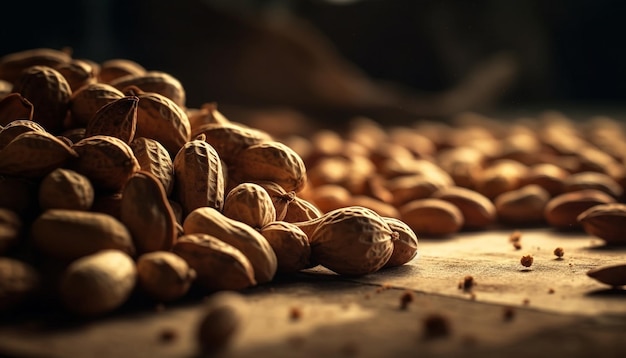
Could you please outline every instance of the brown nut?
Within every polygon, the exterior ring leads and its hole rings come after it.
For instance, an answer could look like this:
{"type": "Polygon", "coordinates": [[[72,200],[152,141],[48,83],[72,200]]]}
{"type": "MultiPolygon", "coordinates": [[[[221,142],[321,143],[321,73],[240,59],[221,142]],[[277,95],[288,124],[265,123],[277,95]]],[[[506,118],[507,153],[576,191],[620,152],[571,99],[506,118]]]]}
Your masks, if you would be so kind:
{"type": "Polygon", "coordinates": [[[118,138],[128,144],[133,140],[136,132],[137,120],[137,108],[139,100],[136,96],[126,96],[106,104],[101,107],[88,122],[85,130],[84,137],[90,137],[96,135],[104,135],[118,138]]]}
{"type": "Polygon", "coordinates": [[[612,203],[617,202],[614,198],[604,192],[594,189],[586,189],[577,191],[564,193],[551,199],[546,205],[544,212],[545,219],[550,226],[562,230],[580,230],[582,227],[580,222],[578,222],[577,217],[586,210],[596,205],[612,203]]]}
{"type": "Polygon", "coordinates": [[[18,241],[21,233],[22,227],[22,221],[18,215],[14,211],[4,208],[0,207],[0,255],[5,253],[15,245],[18,241]]]}
{"type": "Polygon", "coordinates": [[[580,224],[585,232],[589,234],[600,238],[610,245],[621,245],[626,244],[626,236],[624,230],[626,223],[626,204],[620,203],[610,203],[608,204],[599,204],[591,207],[578,215],[577,220],[580,224]]]}
{"type": "Polygon", "coordinates": [[[550,193],[540,186],[535,184],[529,184],[518,189],[503,193],[499,195],[494,199],[498,220],[507,225],[533,225],[545,223],[544,210],[546,205],[550,199],[550,193]]]}
{"type": "Polygon", "coordinates": [[[188,265],[184,259],[174,253],[167,251],[156,251],[144,254],[138,257],[137,262],[138,286],[150,297],[155,300],[165,302],[173,301],[182,297],[187,293],[196,277],[196,271],[188,265]]]}
{"type": "Polygon", "coordinates": [[[133,153],[131,148],[125,142],[118,138],[104,135],[98,135],[90,137],[84,138],[72,146],[78,155],[78,159],[75,161],[74,170],[84,175],[90,179],[95,188],[114,192],[120,190],[131,176],[140,169],[139,164],[133,153]]]}
{"type": "Polygon", "coordinates": [[[186,216],[196,208],[205,207],[212,207],[221,211],[223,207],[225,192],[225,187],[222,163],[216,150],[209,144],[201,140],[197,139],[186,143],[176,155],[173,161],[175,180],[175,192],[174,196],[181,205],[183,209],[183,215],[186,216]]]}
{"type": "Polygon", "coordinates": [[[412,201],[399,208],[400,215],[400,219],[404,222],[417,234],[423,236],[446,236],[457,232],[462,228],[464,220],[462,212],[454,204],[440,199],[430,198],[426,199],[421,199],[412,201]]]}
{"type": "Polygon", "coordinates": [[[274,221],[262,227],[260,232],[269,242],[277,257],[277,272],[282,273],[295,273],[310,266],[311,250],[308,238],[304,232],[299,227],[294,224],[282,221],[274,221]]]}
{"type": "Polygon", "coordinates": [[[105,83],[93,83],[83,87],[72,93],[69,106],[70,116],[69,123],[66,125],[71,128],[76,127],[85,127],[95,114],[99,110],[105,105],[119,99],[123,98],[124,94],[119,90],[105,83]]]}
{"type": "Polygon", "coordinates": [[[247,305],[244,297],[240,294],[230,291],[224,291],[212,294],[205,303],[205,307],[199,321],[197,333],[197,339],[200,355],[212,356],[226,350],[239,335],[242,328],[246,321],[247,315],[247,305]]]}
{"type": "Polygon", "coordinates": [[[137,273],[135,264],[131,257],[122,251],[114,250],[104,250],[81,258],[71,263],[64,272],[59,285],[59,294],[62,302],[69,311],[82,316],[92,316],[101,315],[113,311],[126,302],[135,287],[137,273]]]}
{"type": "Polygon", "coordinates": [[[134,174],[127,182],[123,190],[120,211],[120,221],[127,227],[131,234],[138,254],[155,251],[166,251],[171,249],[177,236],[176,219],[160,181],[149,173],[140,171],[134,174]]]}
{"type": "Polygon", "coordinates": [[[29,263],[8,257],[0,257],[0,293],[0,313],[9,312],[33,298],[40,285],[41,280],[37,271],[29,263]]]}
{"type": "Polygon", "coordinates": [[[395,267],[403,265],[414,259],[417,255],[418,251],[418,238],[416,234],[407,224],[396,218],[387,217],[383,217],[384,220],[394,233],[395,231],[398,235],[397,239],[393,239],[393,253],[387,262],[384,267],[395,267]]]}
{"type": "Polygon", "coordinates": [[[458,207],[464,218],[464,223],[463,228],[472,230],[485,229],[496,221],[496,208],[490,199],[476,191],[470,189],[457,186],[452,186],[440,189],[430,197],[437,198],[451,203],[458,207]]]}
{"type": "Polygon", "coordinates": [[[62,140],[46,132],[36,131],[29,131],[19,135],[13,140],[0,150],[0,174],[13,175],[34,178],[42,177],[49,173],[55,169],[63,166],[73,159],[77,157],[77,152],[62,140]]]}
{"type": "Polygon", "coordinates": [[[254,269],[248,258],[239,250],[233,246],[211,235],[210,234],[188,234],[180,237],[175,244],[173,248],[173,252],[183,258],[197,273],[196,284],[203,289],[209,291],[232,290],[238,290],[253,286],[257,283],[254,277],[254,269]]]}
{"type": "Polygon", "coordinates": [[[312,261],[318,263],[339,274],[355,276],[364,275],[375,272],[384,266],[391,256],[393,251],[392,239],[397,237],[383,218],[370,209],[353,206],[331,211],[318,218],[309,221],[294,223],[306,233],[310,240],[312,261]]]}
{"type": "Polygon", "coordinates": [[[31,227],[31,234],[34,247],[41,252],[51,257],[66,260],[76,259],[106,249],[115,249],[131,255],[135,255],[135,249],[130,232],[121,222],[109,215],[101,213],[59,209],[50,209],[41,214],[33,223],[31,227]]]}
{"type": "Polygon", "coordinates": [[[618,265],[605,266],[592,269],[587,272],[588,276],[602,283],[615,287],[623,286],[626,285],[626,265],[622,264],[618,265]]]}
{"type": "Polygon", "coordinates": [[[130,145],[130,146],[137,160],[142,171],[148,172],[158,178],[162,184],[168,197],[169,197],[173,190],[174,186],[174,168],[172,159],[166,149],[157,141],[153,139],[142,137],[134,138],[130,145]]]}
{"type": "Polygon", "coordinates": [[[242,151],[237,157],[231,169],[232,175],[236,182],[252,182],[262,180],[271,181],[280,185],[287,191],[293,191],[297,192],[303,188],[306,182],[306,169],[303,160],[290,148],[279,142],[271,141],[250,146],[242,151]]]}
{"type": "Polygon", "coordinates": [[[68,83],[61,73],[54,69],[46,66],[33,66],[24,70],[14,86],[13,92],[19,93],[29,101],[33,106],[33,115],[32,119],[43,126],[46,130],[52,133],[58,133],[63,127],[63,123],[69,107],[69,103],[72,92],[68,83]]]}
{"type": "Polygon", "coordinates": [[[28,120],[32,120],[34,111],[32,103],[25,98],[19,93],[10,93],[0,99],[0,125],[5,126],[11,122],[19,119],[28,120]]]}
{"type": "Polygon", "coordinates": [[[229,191],[225,198],[222,213],[232,219],[240,221],[258,230],[270,223],[276,220],[276,211],[270,195],[262,186],[252,183],[241,183],[229,191]]]}
{"type": "Polygon", "coordinates": [[[254,275],[255,279],[259,284],[271,281],[275,274],[277,269],[277,258],[269,242],[257,231],[248,225],[238,221],[228,218],[217,210],[210,207],[201,207],[192,211],[185,219],[183,223],[183,227],[185,234],[203,233],[213,236],[226,243],[240,250],[250,261],[254,269],[254,275]]]}
{"type": "Polygon", "coordinates": [[[40,183],[38,196],[40,207],[45,210],[54,208],[59,209],[81,210],[85,211],[90,209],[94,201],[94,190],[92,185],[88,178],[72,170],[68,169],[58,168],[47,175],[40,183]]]}

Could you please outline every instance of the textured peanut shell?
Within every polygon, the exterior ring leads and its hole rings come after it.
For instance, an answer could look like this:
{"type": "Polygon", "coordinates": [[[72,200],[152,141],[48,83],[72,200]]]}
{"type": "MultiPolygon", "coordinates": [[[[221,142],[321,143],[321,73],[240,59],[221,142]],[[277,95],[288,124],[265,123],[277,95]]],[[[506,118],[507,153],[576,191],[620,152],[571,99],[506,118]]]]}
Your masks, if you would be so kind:
{"type": "Polygon", "coordinates": [[[30,233],[32,237],[34,247],[41,252],[51,257],[62,259],[74,259],[107,249],[115,249],[131,255],[135,254],[135,247],[130,232],[120,221],[109,215],[101,213],[72,210],[56,209],[51,209],[44,212],[33,222],[30,233]]]}
{"type": "Polygon", "coordinates": [[[137,108],[139,100],[136,96],[126,96],[115,100],[102,106],[87,123],[85,134],[86,137],[97,135],[104,135],[118,138],[128,144],[133,140],[136,132],[137,120],[137,108]]]}
{"type": "Polygon", "coordinates": [[[137,262],[138,285],[148,296],[155,300],[163,302],[173,301],[182,297],[187,293],[196,277],[196,271],[181,257],[169,251],[157,251],[144,254],[138,257],[137,262]]]}
{"type": "Polygon", "coordinates": [[[40,184],[38,195],[40,207],[45,210],[51,209],[89,210],[94,202],[94,190],[92,185],[88,178],[70,169],[58,168],[53,171],[44,177],[40,184]]]}
{"type": "Polygon", "coordinates": [[[139,164],[141,170],[152,174],[160,180],[165,190],[168,197],[170,196],[174,187],[174,168],[172,159],[166,149],[157,141],[153,139],[142,137],[135,138],[135,139],[129,144],[139,164]]]}
{"type": "Polygon", "coordinates": [[[166,196],[165,191],[158,179],[146,172],[139,172],[134,174],[127,182],[123,190],[120,211],[120,220],[129,230],[138,253],[141,254],[154,251],[166,251],[171,249],[177,236],[176,221],[173,211],[166,196]]]}
{"type": "Polygon", "coordinates": [[[229,191],[225,198],[222,213],[230,218],[244,223],[256,229],[260,229],[266,225],[276,220],[276,211],[270,195],[262,186],[252,183],[241,183],[229,191]]]}
{"type": "Polygon", "coordinates": [[[312,262],[318,263],[339,274],[359,276],[375,272],[384,266],[393,253],[393,247],[392,238],[397,236],[380,216],[373,211],[363,207],[353,206],[333,210],[316,219],[305,222],[293,223],[306,233],[310,241],[312,262]]]}
{"type": "Polygon", "coordinates": [[[196,271],[197,275],[196,284],[205,290],[209,291],[232,290],[239,290],[255,285],[254,270],[250,261],[242,252],[233,246],[211,235],[205,234],[187,234],[179,238],[173,248],[173,252],[181,257],[196,271]]]}
{"type": "Polygon", "coordinates": [[[253,183],[260,185],[269,195],[274,206],[276,214],[276,220],[281,221],[285,219],[290,202],[294,200],[296,196],[295,192],[288,192],[283,189],[279,184],[269,181],[257,181],[253,183]]]}
{"type": "Polygon", "coordinates": [[[194,140],[186,143],[176,155],[173,161],[175,181],[175,191],[174,196],[182,206],[183,210],[183,215],[186,216],[196,208],[205,207],[210,207],[215,208],[221,211],[224,203],[225,191],[225,186],[222,165],[218,154],[212,146],[205,142],[200,140],[194,140]]]}
{"type": "Polygon", "coordinates": [[[61,73],[68,83],[72,91],[78,90],[82,87],[96,82],[97,78],[96,74],[97,68],[94,68],[90,62],[78,59],[73,59],[69,62],[60,65],[54,68],[61,73]]]}
{"type": "Polygon", "coordinates": [[[287,210],[284,217],[281,221],[292,222],[300,222],[314,219],[322,216],[322,212],[312,203],[304,199],[298,197],[294,197],[287,205],[287,210]]]}
{"type": "Polygon", "coordinates": [[[125,253],[117,250],[105,250],[80,258],[69,265],[63,274],[59,286],[59,295],[63,304],[67,309],[75,314],[83,316],[96,316],[111,312],[118,308],[126,302],[135,287],[137,276],[136,267],[132,258],[125,253]]]}
{"type": "Polygon", "coordinates": [[[396,218],[390,217],[383,217],[384,220],[393,232],[397,233],[397,238],[393,238],[393,253],[387,262],[384,267],[395,267],[403,265],[407,263],[417,256],[418,252],[418,238],[414,231],[405,223],[396,218]]]}
{"type": "Polygon", "coordinates": [[[277,272],[282,273],[295,273],[310,266],[311,250],[308,238],[304,232],[294,224],[282,221],[274,221],[261,228],[260,232],[269,242],[277,257],[277,272]]]}
{"type": "Polygon", "coordinates": [[[84,175],[90,179],[95,188],[116,192],[120,190],[131,176],[140,169],[139,165],[130,147],[125,142],[118,138],[109,136],[99,135],[87,137],[71,146],[78,154],[78,158],[74,165],[74,170],[84,175]]]}
{"type": "Polygon", "coordinates": [[[136,95],[140,98],[137,113],[137,125],[136,136],[151,138],[160,142],[168,151],[173,158],[176,154],[185,143],[190,140],[190,125],[186,114],[181,107],[176,104],[166,97],[157,93],[147,92],[136,95]]]}
{"type": "Polygon", "coordinates": [[[186,96],[185,91],[180,81],[170,74],[159,71],[149,71],[139,74],[131,74],[111,80],[110,84],[118,89],[123,90],[130,86],[135,86],[146,92],[157,93],[169,99],[179,107],[184,108],[185,106],[186,96]]]}
{"type": "Polygon", "coordinates": [[[21,119],[32,120],[34,111],[32,103],[18,93],[10,93],[0,99],[0,125],[5,126],[14,120],[21,119]]]}
{"type": "Polygon", "coordinates": [[[522,184],[522,179],[526,176],[527,166],[519,162],[508,159],[500,159],[484,169],[477,181],[476,189],[478,192],[491,199],[502,193],[519,188],[522,184]]]}
{"type": "Polygon", "coordinates": [[[146,73],[146,69],[141,65],[133,60],[120,58],[103,61],[100,65],[99,80],[104,83],[109,83],[118,78],[129,75],[140,76],[146,73]]]}
{"type": "Polygon", "coordinates": [[[225,160],[228,164],[234,163],[238,155],[245,149],[253,145],[266,141],[271,140],[271,136],[265,132],[233,123],[210,123],[196,128],[192,133],[192,137],[196,137],[203,134],[205,139],[204,140],[216,149],[221,158],[225,160]]]}
{"type": "Polygon", "coordinates": [[[42,126],[37,123],[27,119],[21,119],[17,120],[14,120],[4,126],[0,131],[0,149],[4,148],[7,145],[20,134],[32,131],[45,132],[45,130],[42,126]]]}
{"type": "Polygon", "coordinates": [[[105,105],[119,99],[123,98],[124,94],[116,88],[105,83],[94,83],[85,86],[72,93],[69,106],[70,118],[69,127],[85,127],[95,114],[99,110],[105,105]]]}
{"type": "Polygon", "coordinates": [[[19,93],[33,104],[33,115],[32,119],[40,124],[48,131],[55,134],[63,128],[63,122],[66,116],[69,106],[70,98],[72,93],[69,85],[65,78],[55,69],[45,66],[33,66],[24,70],[18,79],[14,86],[13,91],[19,93]]]}
{"type": "Polygon", "coordinates": [[[233,246],[241,251],[250,261],[254,269],[254,275],[255,279],[259,284],[271,281],[275,274],[277,269],[277,258],[271,246],[265,238],[257,231],[248,225],[229,218],[213,208],[207,207],[201,207],[191,212],[185,219],[183,223],[184,234],[202,233],[211,235],[233,246]]]}
{"type": "Polygon", "coordinates": [[[264,180],[272,181],[280,185],[287,191],[293,191],[298,192],[303,188],[306,182],[306,169],[303,161],[297,153],[282,143],[274,141],[270,141],[253,145],[242,151],[236,159],[232,169],[232,174],[235,179],[240,182],[264,180]]]}
{"type": "Polygon", "coordinates": [[[19,135],[2,149],[0,151],[0,174],[15,175],[33,178],[42,177],[55,169],[63,166],[73,159],[77,157],[77,153],[68,144],[61,140],[46,132],[34,131],[30,131],[19,135]]]}
{"type": "Polygon", "coordinates": [[[24,70],[32,66],[48,66],[53,68],[71,61],[71,57],[67,52],[49,48],[36,48],[7,54],[0,58],[0,78],[12,83],[18,80],[24,70]]]}

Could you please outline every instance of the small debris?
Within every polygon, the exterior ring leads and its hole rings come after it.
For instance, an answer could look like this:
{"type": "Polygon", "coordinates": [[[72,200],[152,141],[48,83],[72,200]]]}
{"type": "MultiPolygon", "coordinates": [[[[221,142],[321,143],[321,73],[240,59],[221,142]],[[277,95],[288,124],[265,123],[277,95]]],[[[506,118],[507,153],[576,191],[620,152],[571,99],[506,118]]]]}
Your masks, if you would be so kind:
{"type": "Polygon", "coordinates": [[[414,293],[411,291],[406,290],[401,296],[400,299],[400,309],[404,310],[408,309],[408,305],[412,302],[414,301],[414,293]]]}
{"type": "Polygon", "coordinates": [[[525,298],[522,303],[524,304],[522,305],[528,306],[530,304],[530,300],[527,298],[525,298]]]}
{"type": "Polygon", "coordinates": [[[504,321],[512,321],[515,316],[515,312],[516,313],[514,308],[510,306],[506,306],[503,310],[503,317],[504,321]]]}
{"type": "Polygon", "coordinates": [[[525,266],[523,267],[528,267],[532,266],[533,262],[533,257],[530,255],[524,255],[526,256],[522,256],[522,257],[520,260],[521,265],[525,266]]]}
{"type": "Polygon", "coordinates": [[[465,291],[470,291],[475,284],[475,282],[473,276],[469,275],[468,275],[464,277],[462,287],[465,291]]]}
{"type": "Polygon", "coordinates": [[[564,255],[564,249],[562,247],[558,247],[554,249],[554,255],[558,257],[557,258],[561,259],[564,255]]]}
{"type": "Polygon", "coordinates": [[[168,343],[173,341],[177,339],[178,335],[177,331],[171,328],[164,328],[159,334],[159,339],[161,342],[168,343]]]}
{"type": "Polygon", "coordinates": [[[451,335],[451,329],[449,319],[443,315],[438,313],[433,313],[426,316],[423,321],[423,333],[425,339],[429,339],[442,338],[451,335]]]}
{"type": "Polygon", "coordinates": [[[302,310],[298,307],[291,307],[289,313],[289,317],[292,321],[296,321],[301,319],[302,317],[302,310]]]}
{"type": "Polygon", "coordinates": [[[521,250],[522,248],[521,244],[519,242],[515,242],[514,241],[513,246],[516,250],[521,250]]]}
{"type": "Polygon", "coordinates": [[[554,294],[555,292],[556,291],[552,288],[551,287],[548,291],[548,294],[554,294]]]}

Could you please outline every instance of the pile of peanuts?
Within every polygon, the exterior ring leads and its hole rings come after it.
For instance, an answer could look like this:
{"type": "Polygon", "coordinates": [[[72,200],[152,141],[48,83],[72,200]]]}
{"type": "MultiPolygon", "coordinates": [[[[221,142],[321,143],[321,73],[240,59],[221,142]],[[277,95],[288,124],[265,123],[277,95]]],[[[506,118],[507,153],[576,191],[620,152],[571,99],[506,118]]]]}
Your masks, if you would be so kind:
{"type": "Polygon", "coordinates": [[[265,131],[227,119],[212,102],[195,109],[185,107],[185,91],[179,80],[167,73],[147,70],[132,60],[119,59],[98,63],[72,57],[70,53],[51,49],[33,49],[0,57],[0,306],[0,313],[46,296],[66,309],[80,316],[98,316],[118,309],[135,291],[158,302],[171,302],[185,296],[194,285],[203,292],[235,291],[272,281],[277,274],[292,274],[321,264],[340,275],[366,275],[384,267],[401,266],[417,256],[417,236],[408,225],[394,217],[385,217],[366,207],[353,205],[326,212],[299,195],[309,184],[304,160],[292,149],[265,131]]]}
{"type": "Polygon", "coordinates": [[[474,113],[460,114],[452,123],[423,121],[411,126],[386,127],[368,118],[353,118],[347,131],[321,129],[308,138],[295,135],[279,137],[225,117],[211,101],[198,108],[186,107],[184,86],[169,73],[148,70],[126,58],[97,63],[72,57],[71,52],[36,48],[0,57],[0,293],[0,313],[48,295],[66,309],[81,316],[96,316],[119,309],[136,290],[158,302],[172,302],[185,296],[193,285],[207,292],[239,290],[272,281],[277,274],[291,274],[320,265],[341,275],[358,276],[405,264],[417,256],[418,237],[440,237],[466,230],[485,230],[496,227],[549,226],[563,230],[584,230],[612,244],[623,244],[626,240],[620,233],[626,211],[623,201],[626,182],[624,130],[617,121],[600,117],[581,125],[556,112],[546,112],[537,120],[526,119],[504,124],[474,113]]]}

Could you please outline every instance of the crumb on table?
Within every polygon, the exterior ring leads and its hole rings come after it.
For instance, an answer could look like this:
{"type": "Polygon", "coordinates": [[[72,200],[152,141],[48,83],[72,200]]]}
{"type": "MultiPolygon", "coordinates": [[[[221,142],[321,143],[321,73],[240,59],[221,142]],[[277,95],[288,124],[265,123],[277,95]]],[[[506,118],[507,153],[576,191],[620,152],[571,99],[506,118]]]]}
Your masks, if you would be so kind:
{"type": "Polygon", "coordinates": [[[534,260],[532,256],[533,255],[524,255],[526,256],[522,256],[522,257],[520,260],[521,265],[525,266],[523,267],[528,267],[532,266],[534,260]]]}

